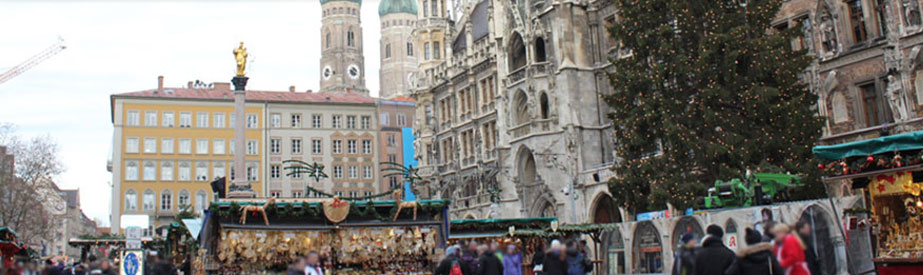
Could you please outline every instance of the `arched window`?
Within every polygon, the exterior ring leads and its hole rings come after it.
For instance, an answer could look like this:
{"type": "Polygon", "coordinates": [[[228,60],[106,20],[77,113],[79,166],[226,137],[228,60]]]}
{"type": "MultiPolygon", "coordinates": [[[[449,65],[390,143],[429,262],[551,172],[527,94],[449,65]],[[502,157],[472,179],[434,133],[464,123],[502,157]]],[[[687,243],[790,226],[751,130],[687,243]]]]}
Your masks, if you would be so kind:
{"type": "Polygon", "coordinates": [[[208,203],[207,195],[205,191],[203,190],[198,190],[196,193],[195,200],[194,205],[195,203],[195,209],[197,214],[202,212],[206,207],[208,203]]]}
{"type": "Polygon", "coordinates": [[[549,105],[548,98],[546,93],[542,93],[540,97],[540,102],[541,118],[544,119],[548,119],[549,117],[549,105]]]}
{"type": "MultiPolygon", "coordinates": [[[[438,0],[435,0],[431,1],[432,10],[431,12],[434,17],[438,17],[439,15],[438,0]]],[[[424,8],[425,10],[425,7],[424,8]]]]}
{"type": "Polygon", "coordinates": [[[330,46],[331,36],[330,32],[327,32],[325,35],[325,48],[329,48],[330,46]]]}
{"type": "Polygon", "coordinates": [[[208,181],[208,165],[206,161],[197,161],[196,164],[196,180],[199,181],[208,181]]]}
{"type": "Polygon", "coordinates": [[[125,211],[136,211],[137,209],[137,199],[138,199],[136,191],[132,189],[130,189],[126,191],[124,199],[125,199],[124,207],[125,211]]]}
{"type": "Polygon", "coordinates": [[[556,217],[556,214],[553,205],[550,203],[546,202],[541,211],[541,216],[544,217],[556,217]]]}
{"type": "Polygon", "coordinates": [[[190,197],[190,193],[186,190],[184,189],[179,192],[177,199],[178,210],[187,209],[185,208],[191,206],[190,197]]]}
{"type": "Polygon", "coordinates": [[[535,62],[545,62],[547,59],[545,48],[545,43],[543,38],[539,37],[535,40],[534,48],[535,48],[534,52],[535,56],[535,62]]]}
{"type": "Polygon", "coordinates": [[[138,163],[134,161],[130,161],[128,162],[127,162],[125,171],[126,175],[125,176],[125,180],[129,181],[133,181],[138,180],[138,163]]]}
{"type": "Polygon", "coordinates": [[[407,42],[406,44],[407,50],[406,48],[407,56],[413,56],[413,46],[412,42],[407,42]]]}
{"type": "Polygon", "coordinates": [[[388,42],[385,46],[385,58],[390,58],[391,56],[391,44],[389,43],[388,42]]]}
{"type": "Polygon", "coordinates": [[[354,34],[353,30],[350,29],[347,34],[347,45],[350,47],[354,47],[355,45],[355,41],[354,34]]]}
{"type": "Polygon", "coordinates": [[[835,92],[831,98],[833,117],[833,123],[839,123],[848,121],[848,112],[845,97],[842,92],[835,92]]]}
{"type": "Polygon", "coordinates": [[[514,32],[511,38],[511,43],[509,49],[509,59],[510,71],[514,71],[526,65],[526,52],[525,45],[519,33],[514,32]]]}
{"type": "Polygon", "coordinates": [[[174,170],[172,161],[162,161],[161,164],[161,180],[164,181],[171,181],[173,180],[173,176],[174,170]]]}
{"type": "Polygon", "coordinates": [[[425,17],[429,17],[429,13],[427,8],[429,1],[427,0],[423,0],[423,6],[422,4],[423,10],[423,16],[425,17]]]}
{"type": "Polygon", "coordinates": [[[154,191],[148,189],[143,192],[142,199],[142,206],[144,211],[153,211],[155,208],[156,203],[155,202],[155,195],[154,191]]]}
{"type": "Polygon", "coordinates": [[[807,208],[801,215],[798,224],[805,223],[811,227],[811,236],[803,239],[806,245],[814,249],[818,260],[822,274],[836,274],[837,267],[835,247],[832,237],[830,233],[831,227],[829,217],[823,209],[815,205],[807,208]]]}
{"type": "Polygon", "coordinates": [[[143,180],[148,181],[152,181],[156,180],[156,168],[153,161],[147,161],[144,163],[143,172],[143,180]]]}
{"type": "Polygon", "coordinates": [[[632,271],[635,273],[663,273],[663,265],[661,256],[662,252],[662,247],[659,233],[654,225],[649,221],[639,223],[634,234],[632,256],[633,267],[632,271]]]}
{"type": "Polygon", "coordinates": [[[426,60],[430,60],[431,55],[430,48],[430,44],[429,42],[425,42],[424,45],[424,59],[426,60]]]}
{"type": "Polygon", "coordinates": [[[681,236],[687,233],[691,233],[696,240],[701,240],[704,235],[702,228],[699,223],[695,218],[688,216],[681,218],[676,224],[673,231],[671,243],[673,247],[677,247],[681,246],[681,236]]]}
{"type": "Polygon", "coordinates": [[[618,228],[608,231],[608,235],[605,239],[607,248],[606,250],[607,254],[606,261],[608,273],[613,275],[620,274],[625,274],[624,243],[620,232],[618,228]]]}
{"type": "Polygon", "coordinates": [[[170,190],[163,190],[161,194],[161,210],[172,210],[172,205],[173,207],[172,200],[172,194],[170,190]]]}
{"type": "Polygon", "coordinates": [[[213,163],[213,175],[214,179],[220,178],[221,177],[225,177],[225,165],[223,161],[217,161],[213,163]]]}
{"type": "Polygon", "coordinates": [[[513,125],[521,125],[531,121],[530,113],[528,103],[528,97],[524,91],[520,90],[515,96],[514,102],[515,106],[514,121],[513,125]]]}

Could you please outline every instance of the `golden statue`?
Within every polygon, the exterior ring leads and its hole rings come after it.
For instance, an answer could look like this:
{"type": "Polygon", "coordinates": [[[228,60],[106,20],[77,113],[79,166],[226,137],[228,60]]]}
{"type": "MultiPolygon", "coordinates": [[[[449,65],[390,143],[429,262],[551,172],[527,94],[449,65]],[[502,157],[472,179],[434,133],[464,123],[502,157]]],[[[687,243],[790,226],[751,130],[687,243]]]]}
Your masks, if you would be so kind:
{"type": "Polygon", "coordinates": [[[244,46],[244,42],[240,42],[239,47],[233,50],[233,54],[235,55],[237,71],[236,74],[238,76],[244,76],[245,74],[246,63],[248,55],[247,50],[244,46]]]}

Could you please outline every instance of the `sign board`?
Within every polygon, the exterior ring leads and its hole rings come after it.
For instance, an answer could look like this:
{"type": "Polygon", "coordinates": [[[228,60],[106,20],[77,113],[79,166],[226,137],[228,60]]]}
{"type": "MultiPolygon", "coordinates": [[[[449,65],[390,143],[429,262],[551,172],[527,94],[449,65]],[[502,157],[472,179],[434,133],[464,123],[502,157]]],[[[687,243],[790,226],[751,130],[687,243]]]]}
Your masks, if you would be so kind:
{"type": "Polygon", "coordinates": [[[134,239],[138,240],[140,239],[142,235],[142,231],[140,227],[134,226],[130,226],[125,229],[125,235],[126,239],[130,240],[134,239]]]}
{"type": "Polygon", "coordinates": [[[736,233],[731,233],[733,234],[725,234],[724,238],[725,240],[724,241],[727,247],[731,250],[736,252],[738,248],[738,237],[736,233]]]}
{"type": "Polygon", "coordinates": [[[119,265],[120,275],[143,275],[144,265],[143,250],[126,250],[122,252],[121,261],[119,265]]]}
{"type": "Polygon", "coordinates": [[[140,240],[126,240],[126,249],[138,249],[138,250],[142,249],[141,245],[142,245],[140,240]]]}
{"type": "Polygon", "coordinates": [[[847,237],[847,253],[850,259],[848,268],[851,274],[862,274],[876,270],[872,260],[873,256],[870,234],[868,227],[860,229],[847,230],[848,239],[847,237]]]}
{"type": "Polygon", "coordinates": [[[649,212],[637,214],[636,219],[638,221],[661,219],[670,218],[671,216],[669,211],[667,210],[662,210],[664,211],[659,211],[649,212]]]}

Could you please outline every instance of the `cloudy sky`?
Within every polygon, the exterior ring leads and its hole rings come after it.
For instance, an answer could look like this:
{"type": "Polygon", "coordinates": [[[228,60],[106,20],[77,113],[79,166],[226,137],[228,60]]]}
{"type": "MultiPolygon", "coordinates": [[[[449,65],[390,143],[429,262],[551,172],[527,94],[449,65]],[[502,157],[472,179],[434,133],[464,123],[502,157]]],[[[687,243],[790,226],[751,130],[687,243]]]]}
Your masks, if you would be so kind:
{"type": "MultiPolygon", "coordinates": [[[[248,89],[285,90],[292,84],[300,91],[318,89],[320,49],[320,3],[316,0],[299,1],[73,1],[3,2],[0,13],[0,73],[5,71],[53,44],[59,35],[66,41],[67,49],[27,72],[0,85],[0,122],[17,124],[20,135],[31,136],[49,134],[61,145],[61,157],[68,170],[56,180],[61,188],[80,188],[82,208],[89,216],[108,224],[109,218],[111,174],[106,171],[106,162],[111,152],[112,129],[109,100],[110,94],[156,88],[156,76],[163,75],[167,87],[182,87],[187,81],[228,82],[234,73],[233,50],[241,40],[246,42],[252,61],[248,68],[248,89]]],[[[375,96],[378,92],[379,40],[378,0],[364,0],[362,14],[367,86],[375,96]]]]}

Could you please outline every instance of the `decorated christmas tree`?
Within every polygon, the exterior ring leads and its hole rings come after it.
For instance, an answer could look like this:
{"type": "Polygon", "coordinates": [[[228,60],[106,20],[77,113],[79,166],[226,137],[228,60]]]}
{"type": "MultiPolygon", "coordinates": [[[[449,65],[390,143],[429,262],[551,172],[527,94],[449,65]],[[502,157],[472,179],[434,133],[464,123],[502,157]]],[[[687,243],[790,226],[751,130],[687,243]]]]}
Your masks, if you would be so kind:
{"type": "Polygon", "coordinates": [[[783,0],[717,1],[618,0],[618,21],[609,31],[630,55],[610,61],[615,65],[609,77],[614,91],[606,100],[613,110],[610,116],[615,126],[617,163],[614,168],[618,176],[609,182],[614,199],[633,212],[664,209],[668,202],[681,209],[695,206],[696,199],[705,195],[707,187],[717,179],[743,178],[746,170],[800,173],[816,189],[818,183],[810,149],[821,136],[822,119],[813,108],[818,98],[809,91],[802,76],[811,59],[805,52],[792,50],[792,41],[800,36],[801,26],[780,30],[769,25],[782,4],[783,0]]]}

